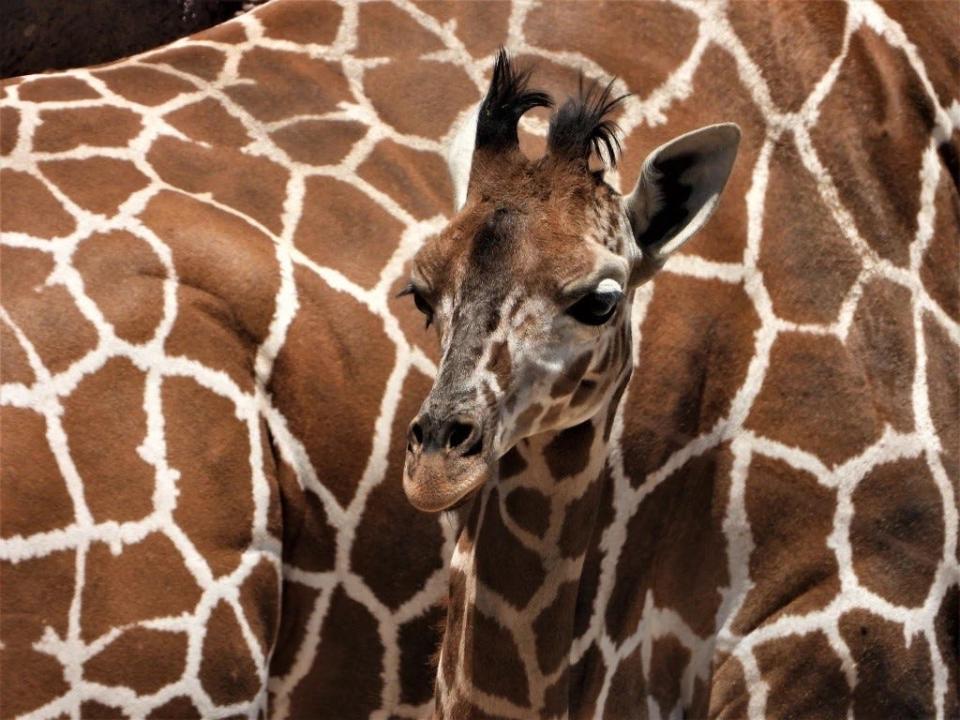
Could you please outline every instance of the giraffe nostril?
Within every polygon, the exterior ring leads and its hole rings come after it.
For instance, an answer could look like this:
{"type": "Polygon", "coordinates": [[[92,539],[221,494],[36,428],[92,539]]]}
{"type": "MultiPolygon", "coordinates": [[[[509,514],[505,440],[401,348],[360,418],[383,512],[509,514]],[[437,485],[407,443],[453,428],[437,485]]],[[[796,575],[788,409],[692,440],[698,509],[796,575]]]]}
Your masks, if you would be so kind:
{"type": "Polygon", "coordinates": [[[482,434],[471,447],[464,453],[463,452],[463,457],[468,457],[476,455],[480,453],[482,449],[482,434]]]}
{"type": "Polygon", "coordinates": [[[451,426],[447,440],[447,447],[450,449],[455,449],[466,443],[474,432],[475,425],[459,422],[454,422],[451,426]]]}
{"type": "Polygon", "coordinates": [[[415,448],[423,446],[423,430],[418,419],[411,424],[408,436],[408,443],[407,448],[408,452],[413,452],[415,448]]]}

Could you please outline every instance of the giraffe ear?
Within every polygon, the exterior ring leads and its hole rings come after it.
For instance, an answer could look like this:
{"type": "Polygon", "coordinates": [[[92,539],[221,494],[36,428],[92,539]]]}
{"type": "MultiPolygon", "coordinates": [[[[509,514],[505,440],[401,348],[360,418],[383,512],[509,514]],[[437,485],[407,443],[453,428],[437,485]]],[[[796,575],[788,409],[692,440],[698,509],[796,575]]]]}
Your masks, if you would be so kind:
{"type": "Polygon", "coordinates": [[[476,140],[478,118],[481,105],[479,103],[462,116],[447,150],[447,161],[452,183],[454,199],[454,212],[458,212],[465,205],[476,140]]]}
{"type": "Polygon", "coordinates": [[[736,124],[717,124],[687,133],[655,149],[645,161],[635,188],[625,200],[625,207],[638,245],[643,255],[640,274],[644,280],[662,266],[668,256],[674,252],[705,224],[715,209],[733,166],[740,138],[740,130],[736,124]]]}

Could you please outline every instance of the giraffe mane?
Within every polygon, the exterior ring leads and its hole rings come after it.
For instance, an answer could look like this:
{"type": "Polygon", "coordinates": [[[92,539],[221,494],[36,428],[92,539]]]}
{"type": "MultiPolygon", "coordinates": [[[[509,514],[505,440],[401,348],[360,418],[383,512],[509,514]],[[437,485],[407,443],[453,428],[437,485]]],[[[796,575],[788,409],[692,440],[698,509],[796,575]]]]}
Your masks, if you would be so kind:
{"type": "Polygon", "coordinates": [[[571,160],[587,162],[593,152],[610,167],[616,165],[621,148],[619,137],[620,129],[616,123],[607,116],[613,111],[628,97],[629,93],[614,97],[612,91],[616,78],[612,78],[604,87],[594,81],[586,85],[582,71],[579,77],[579,89],[577,97],[569,97],[551,117],[548,135],[548,148],[551,155],[567,158],[571,160]]]}

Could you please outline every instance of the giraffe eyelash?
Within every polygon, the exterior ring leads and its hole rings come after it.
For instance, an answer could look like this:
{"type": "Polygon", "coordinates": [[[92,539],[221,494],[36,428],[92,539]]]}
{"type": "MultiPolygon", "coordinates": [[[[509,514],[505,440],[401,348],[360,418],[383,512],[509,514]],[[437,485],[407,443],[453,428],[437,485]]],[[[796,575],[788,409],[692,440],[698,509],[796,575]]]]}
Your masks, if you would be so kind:
{"type": "Polygon", "coordinates": [[[397,294],[397,298],[409,295],[413,295],[415,305],[420,312],[426,316],[425,329],[430,327],[434,317],[433,307],[430,304],[417,289],[411,281],[397,294]]]}

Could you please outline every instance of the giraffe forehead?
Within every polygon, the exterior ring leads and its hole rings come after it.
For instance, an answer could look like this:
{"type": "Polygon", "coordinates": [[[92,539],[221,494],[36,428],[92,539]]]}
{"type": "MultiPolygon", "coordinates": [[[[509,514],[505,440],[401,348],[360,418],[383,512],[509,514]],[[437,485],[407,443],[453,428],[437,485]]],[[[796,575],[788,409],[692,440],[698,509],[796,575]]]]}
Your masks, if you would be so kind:
{"type": "Polygon", "coordinates": [[[462,298],[496,295],[503,296],[512,288],[524,288],[533,293],[550,295],[573,280],[583,277],[595,268],[604,243],[601,236],[607,224],[597,227],[597,217],[607,217],[614,209],[572,211],[555,207],[552,202],[520,206],[492,204],[463,213],[440,235],[421,250],[416,261],[417,271],[439,295],[455,294],[462,298]]]}

